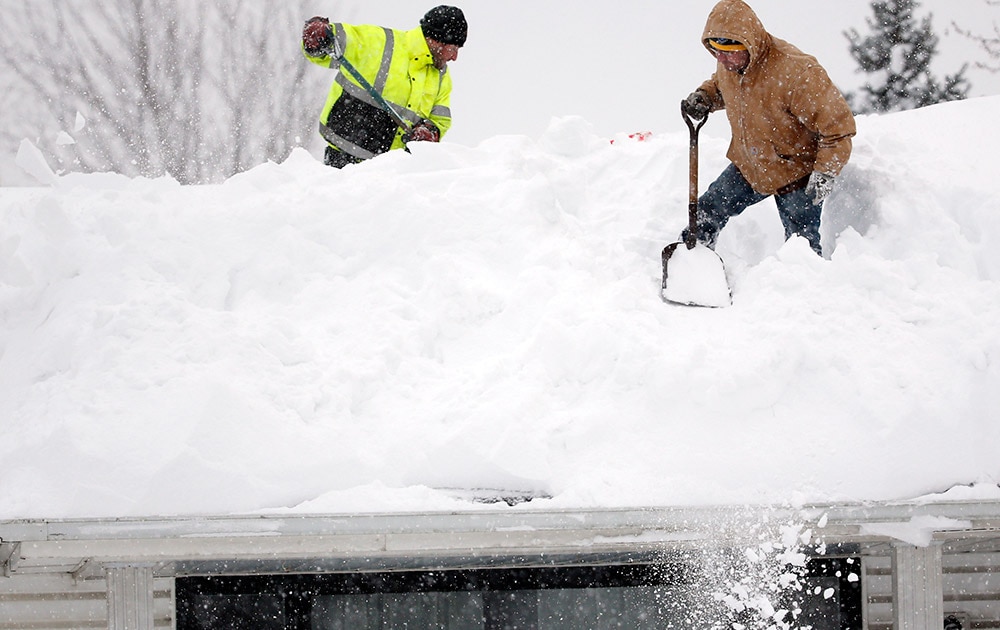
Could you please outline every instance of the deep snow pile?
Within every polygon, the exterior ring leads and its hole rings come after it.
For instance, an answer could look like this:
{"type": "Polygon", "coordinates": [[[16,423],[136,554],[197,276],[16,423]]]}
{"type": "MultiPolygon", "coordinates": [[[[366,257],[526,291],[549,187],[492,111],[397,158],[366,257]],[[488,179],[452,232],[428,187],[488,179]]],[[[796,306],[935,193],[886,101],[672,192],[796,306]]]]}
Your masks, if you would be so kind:
{"type": "MultiPolygon", "coordinates": [[[[284,165],[266,164],[217,186],[182,187],[169,180],[131,180],[115,175],[62,175],[51,188],[0,189],[0,518],[180,514],[267,511],[325,512],[475,509],[462,490],[492,488],[549,495],[516,509],[737,503],[792,503],[910,498],[976,482],[959,496],[1000,497],[1000,387],[1000,180],[985,147],[1000,145],[1000,98],[984,98],[888,116],[860,118],[855,153],[823,218],[827,260],[815,256],[801,238],[784,243],[772,201],[729,223],[719,243],[733,291],[732,307],[705,310],[664,304],[658,297],[660,248],[674,240],[687,219],[687,135],[656,134],[644,141],[598,138],[580,118],[558,118],[541,138],[498,136],[476,147],[419,145],[340,172],[327,168],[300,149],[284,165]]],[[[701,141],[702,189],[723,168],[728,135],[701,141]]],[[[45,171],[25,150],[22,167],[45,171]]]]}

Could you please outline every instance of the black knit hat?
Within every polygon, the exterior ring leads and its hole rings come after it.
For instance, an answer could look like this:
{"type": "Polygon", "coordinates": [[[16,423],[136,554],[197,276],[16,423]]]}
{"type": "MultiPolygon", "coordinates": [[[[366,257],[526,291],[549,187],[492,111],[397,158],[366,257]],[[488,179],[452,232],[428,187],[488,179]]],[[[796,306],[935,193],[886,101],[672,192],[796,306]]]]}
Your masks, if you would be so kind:
{"type": "Polygon", "coordinates": [[[427,12],[420,22],[424,36],[445,44],[450,44],[460,46],[464,46],[467,36],[468,26],[462,10],[452,6],[441,5],[427,12]]]}

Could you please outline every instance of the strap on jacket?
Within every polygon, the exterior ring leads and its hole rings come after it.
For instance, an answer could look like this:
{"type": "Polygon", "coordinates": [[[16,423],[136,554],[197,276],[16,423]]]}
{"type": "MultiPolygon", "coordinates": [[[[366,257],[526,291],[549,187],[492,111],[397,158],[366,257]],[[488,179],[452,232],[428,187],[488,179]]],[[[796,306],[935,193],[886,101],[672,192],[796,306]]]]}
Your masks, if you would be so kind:
{"type": "Polygon", "coordinates": [[[354,143],[347,140],[338,134],[332,129],[321,122],[319,125],[319,131],[321,135],[327,142],[348,154],[360,159],[365,160],[373,158],[376,154],[361,147],[354,143]]]}

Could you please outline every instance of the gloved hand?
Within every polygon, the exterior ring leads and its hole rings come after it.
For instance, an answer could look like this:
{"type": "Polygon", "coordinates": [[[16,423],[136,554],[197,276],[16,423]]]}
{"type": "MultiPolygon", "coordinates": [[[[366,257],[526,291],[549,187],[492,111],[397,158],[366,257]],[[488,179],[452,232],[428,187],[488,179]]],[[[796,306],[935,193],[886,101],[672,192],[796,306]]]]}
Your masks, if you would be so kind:
{"type": "Polygon", "coordinates": [[[821,205],[823,202],[832,191],[835,180],[835,176],[818,171],[813,171],[810,176],[805,189],[805,194],[813,200],[814,205],[821,205]]]}
{"type": "Polygon", "coordinates": [[[335,42],[332,29],[329,22],[328,18],[316,16],[311,18],[305,23],[302,36],[305,52],[311,56],[316,57],[327,56],[331,55],[339,57],[339,51],[335,51],[335,42]]]}
{"type": "Polygon", "coordinates": [[[707,94],[703,90],[699,89],[691,93],[682,103],[682,109],[684,113],[694,120],[701,120],[708,116],[712,107],[707,94]]]}
{"type": "Polygon", "coordinates": [[[415,141],[438,142],[440,139],[440,132],[437,126],[429,119],[425,119],[415,125],[408,131],[404,134],[403,139],[404,143],[415,141]]]}

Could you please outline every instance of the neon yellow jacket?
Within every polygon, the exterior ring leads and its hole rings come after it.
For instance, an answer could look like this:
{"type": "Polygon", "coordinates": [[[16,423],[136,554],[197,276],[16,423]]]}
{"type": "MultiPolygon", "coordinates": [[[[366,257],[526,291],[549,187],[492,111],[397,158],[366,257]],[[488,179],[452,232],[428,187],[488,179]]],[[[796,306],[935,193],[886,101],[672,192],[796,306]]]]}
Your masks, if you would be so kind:
{"type": "MultiPolygon", "coordinates": [[[[404,31],[369,25],[355,25],[331,23],[337,46],[344,56],[403,118],[414,124],[426,119],[433,121],[443,136],[451,126],[450,97],[452,86],[450,74],[435,67],[421,28],[404,31]]],[[[340,71],[333,82],[320,118],[320,133],[331,146],[360,159],[368,159],[391,149],[403,148],[402,130],[380,104],[345,71],[340,71]]],[[[338,60],[330,56],[312,57],[303,49],[303,54],[313,63],[334,70],[340,70],[338,60]]]]}

